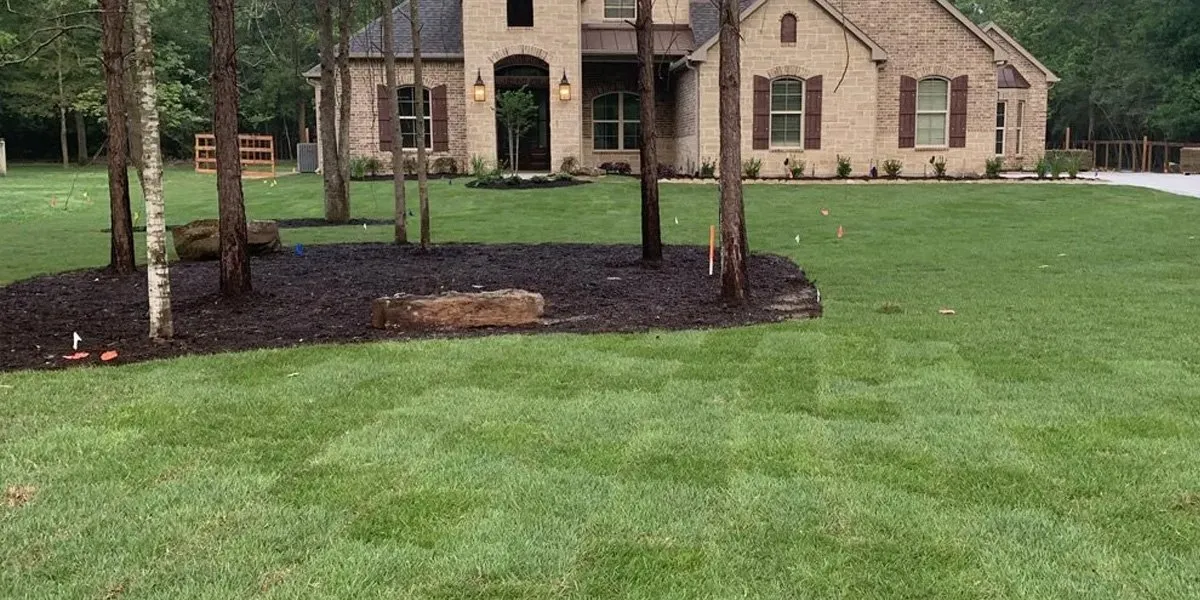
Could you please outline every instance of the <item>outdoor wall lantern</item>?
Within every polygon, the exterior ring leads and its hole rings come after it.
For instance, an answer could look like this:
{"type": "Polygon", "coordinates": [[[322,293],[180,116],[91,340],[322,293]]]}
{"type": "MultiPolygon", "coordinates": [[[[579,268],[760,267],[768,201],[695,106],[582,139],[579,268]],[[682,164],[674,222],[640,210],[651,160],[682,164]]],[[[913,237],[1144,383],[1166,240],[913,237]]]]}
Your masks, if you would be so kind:
{"type": "Polygon", "coordinates": [[[486,85],[482,77],[481,69],[480,69],[477,76],[477,81],[475,82],[473,90],[475,102],[486,102],[487,92],[486,85]]]}
{"type": "Polygon", "coordinates": [[[571,101],[571,85],[566,74],[565,70],[559,86],[559,99],[562,101],[571,101]]]}

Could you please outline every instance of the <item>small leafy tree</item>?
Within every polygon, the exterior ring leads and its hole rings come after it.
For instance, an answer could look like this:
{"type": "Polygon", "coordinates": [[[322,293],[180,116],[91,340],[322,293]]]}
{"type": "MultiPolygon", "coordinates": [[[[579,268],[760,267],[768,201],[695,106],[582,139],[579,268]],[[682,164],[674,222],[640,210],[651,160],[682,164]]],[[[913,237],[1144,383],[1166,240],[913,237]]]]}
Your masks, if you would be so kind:
{"type": "Polygon", "coordinates": [[[507,133],[509,152],[509,166],[514,173],[518,170],[518,157],[520,137],[532,128],[537,117],[538,109],[533,94],[524,88],[517,90],[503,92],[497,96],[496,108],[497,116],[507,133]]]}

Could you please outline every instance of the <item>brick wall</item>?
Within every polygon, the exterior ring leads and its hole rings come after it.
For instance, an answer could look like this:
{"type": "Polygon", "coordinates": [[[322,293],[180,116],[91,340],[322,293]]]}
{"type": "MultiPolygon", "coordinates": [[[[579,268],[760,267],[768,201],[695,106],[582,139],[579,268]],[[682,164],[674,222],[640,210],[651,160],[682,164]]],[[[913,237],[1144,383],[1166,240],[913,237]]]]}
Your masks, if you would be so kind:
{"type": "Polygon", "coordinates": [[[698,171],[701,161],[697,153],[698,132],[697,127],[698,76],[696,70],[684,69],[675,74],[672,88],[675,96],[675,165],[689,173],[698,171]]]}
{"type": "MultiPolygon", "coordinates": [[[[680,24],[690,24],[689,12],[690,0],[655,0],[653,20],[657,24],[675,23],[680,24]]],[[[604,0],[584,0],[582,4],[582,22],[604,22],[604,0]]],[[[548,0],[552,1],[563,1],[561,0],[548,0]]]]}
{"type": "MultiPolygon", "coordinates": [[[[849,67],[840,88],[834,91],[846,65],[846,48],[840,23],[813,2],[783,2],[778,0],[765,4],[743,22],[741,107],[743,159],[758,158],[763,161],[762,176],[782,176],[785,172],[784,160],[790,158],[806,161],[806,172],[827,175],[835,173],[837,154],[850,155],[856,171],[865,172],[875,157],[873,129],[877,107],[876,70],[869,47],[851,37],[849,67]],[[823,76],[822,142],[820,151],[796,148],[753,150],[753,89],[755,76],[775,77],[790,76],[804,79],[817,75],[823,76]],[[780,40],[780,20],[787,11],[797,15],[797,43],[785,46],[780,40]]],[[[714,44],[700,69],[700,154],[697,162],[719,159],[718,70],[720,44],[714,44]]]]}
{"type": "Polygon", "coordinates": [[[999,100],[1007,103],[1006,113],[1009,125],[1006,127],[1005,162],[1007,168],[1020,169],[1029,169],[1045,151],[1049,84],[1045,74],[1009,44],[996,32],[992,31],[988,33],[991,39],[1009,53],[1009,61],[1032,86],[1028,89],[999,89],[999,100]],[[1021,99],[1025,101],[1025,108],[1023,120],[1021,124],[1021,153],[1016,153],[1016,122],[1018,111],[1018,103],[1021,99]]]}
{"type": "MultiPolygon", "coordinates": [[[[592,103],[597,96],[612,92],[638,92],[638,65],[634,63],[585,63],[583,67],[583,99],[582,116],[583,122],[581,159],[586,166],[597,166],[605,162],[621,161],[630,163],[637,172],[641,154],[637,151],[595,150],[593,142],[592,103]]],[[[657,147],[659,164],[675,165],[676,127],[676,112],[675,91],[670,80],[660,79],[656,81],[658,99],[656,107],[658,142],[657,147]]]]}

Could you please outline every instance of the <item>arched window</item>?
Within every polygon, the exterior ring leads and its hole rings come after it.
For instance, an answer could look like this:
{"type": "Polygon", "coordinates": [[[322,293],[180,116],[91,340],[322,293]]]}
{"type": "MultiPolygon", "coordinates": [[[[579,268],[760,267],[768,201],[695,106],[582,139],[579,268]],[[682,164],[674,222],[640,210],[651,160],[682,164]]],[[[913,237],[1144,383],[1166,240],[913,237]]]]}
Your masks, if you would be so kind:
{"type": "MultiPolygon", "coordinates": [[[[398,88],[398,110],[397,114],[400,120],[402,148],[414,151],[417,147],[417,119],[415,87],[410,86],[398,88]]],[[[432,149],[432,120],[431,95],[429,89],[424,89],[424,144],[427,149],[432,149]]]]}
{"type": "Polygon", "coordinates": [[[795,44],[797,40],[797,17],[791,13],[785,13],[781,20],[781,31],[780,36],[782,44],[795,44]]]}
{"type": "Polygon", "coordinates": [[[917,100],[916,146],[930,146],[939,147],[948,145],[949,87],[949,82],[941,78],[926,78],[918,82],[917,100]]]}
{"type": "Polygon", "coordinates": [[[596,97],[592,103],[593,133],[593,147],[597,150],[635,150],[640,148],[640,99],[637,94],[625,92],[615,92],[596,97]]]}
{"type": "Polygon", "coordinates": [[[784,77],[771,82],[770,124],[770,143],[772,147],[802,147],[803,137],[804,82],[796,78],[784,77]]]}

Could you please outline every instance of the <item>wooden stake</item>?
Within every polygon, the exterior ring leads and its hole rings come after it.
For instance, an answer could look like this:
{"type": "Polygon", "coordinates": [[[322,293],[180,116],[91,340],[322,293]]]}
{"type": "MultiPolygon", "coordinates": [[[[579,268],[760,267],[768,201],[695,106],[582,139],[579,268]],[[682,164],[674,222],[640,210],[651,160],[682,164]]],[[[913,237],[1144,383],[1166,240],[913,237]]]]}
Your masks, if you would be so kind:
{"type": "Polygon", "coordinates": [[[1150,172],[1150,149],[1151,147],[1149,141],[1148,136],[1144,136],[1143,141],[1142,168],[1142,172],[1150,172]]]}
{"type": "Polygon", "coordinates": [[[1064,150],[1070,150],[1072,133],[1071,128],[1067,126],[1064,141],[1064,150]]]}
{"type": "Polygon", "coordinates": [[[714,224],[713,226],[710,226],[709,251],[709,276],[714,276],[715,254],[715,234],[716,228],[714,224]]]}

